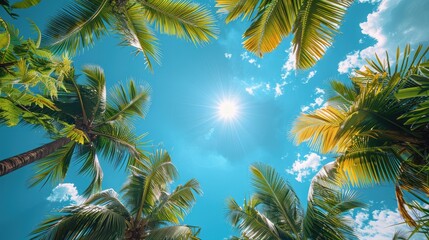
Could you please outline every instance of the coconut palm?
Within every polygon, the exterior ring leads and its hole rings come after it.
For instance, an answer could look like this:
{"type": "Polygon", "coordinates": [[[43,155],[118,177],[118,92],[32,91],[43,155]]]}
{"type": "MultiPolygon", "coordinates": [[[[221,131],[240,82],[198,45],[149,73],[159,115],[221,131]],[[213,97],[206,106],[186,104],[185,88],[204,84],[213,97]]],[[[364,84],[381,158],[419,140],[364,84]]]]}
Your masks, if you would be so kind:
{"type": "Polygon", "coordinates": [[[275,0],[216,0],[218,9],[218,12],[226,14],[226,22],[228,23],[241,17],[244,19],[251,19],[252,23],[243,35],[244,40],[243,44],[245,49],[261,57],[266,53],[273,51],[281,42],[284,38],[293,32],[293,52],[295,53],[296,65],[298,69],[305,69],[311,67],[323,56],[327,49],[332,45],[334,36],[338,31],[339,27],[348,7],[353,3],[353,0],[275,0]]]}
{"type": "Polygon", "coordinates": [[[43,180],[56,182],[64,179],[71,161],[75,157],[82,165],[80,172],[91,175],[93,180],[84,194],[88,194],[100,189],[103,175],[98,159],[98,154],[102,154],[104,158],[112,162],[117,166],[122,165],[134,165],[145,157],[144,152],[139,148],[143,145],[142,137],[135,134],[130,120],[135,116],[144,117],[149,101],[149,88],[142,85],[138,86],[132,80],[126,85],[120,84],[113,88],[110,94],[106,97],[105,75],[102,69],[95,66],[88,66],[83,68],[83,73],[86,77],[87,84],[83,85],[78,84],[74,75],[64,81],[65,89],[60,90],[54,104],[61,111],[56,111],[44,108],[35,110],[50,116],[55,120],[50,125],[56,126],[54,130],[49,131],[54,141],[28,152],[0,161],[0,175],[7,174],[37,160],[36,173],[33,179],[33,185],[42,182],[43,180]]]}
{"type": "Polygon", "coordinates": [[[173,191],[169,192],[169,185],[177,176],[177,172],[167,152],[160,150],[148,156],[148,160],[144,161],[140,167],[131,167],[131,174],[122,189],[124,202],[114,190],[110,189],[92,195],[81,204],[65,207],[57,214],[46,219],[32,234],[32,239],[62,239],[66,240],[81,239],[112,239],[149,240],[197,239],[195,230],[199,228],[179,224],[191,209],[195,201],[195,193],[202,194],[197,180],[193,179],[182,185],[178,185],[173,191]]]}
{"type": "Polygon", "coordinates": [[[8,13],[10,17],[15,18],[19,17],[18,16],[18,14],[14,13],[13,10],[16,9],[28,8],[34,6],[38,4],[42,0],[24,0],[16,2],[12,4],[9,3],[9,0],[0,0],[0,6],[8,13]]]}
{"type": "MultiPolygon", "coordinates": [[[[355,238],[350,220],[346,216],[348,211],[358,207],[365,206],[357,200],[354,192],[341,190],[335,181],[329,179],[330,173],[328,175],[326,169],[322,169],[320,173],[314,177],[309,194],[307,211],[305,213],[296,194],[293,189],[272,167],[262,164],[256,164],[251,166],[252,182],[255,192],[248,200],[245,199],[242,207],[233,199],[228,199],[228,217],[232,225],[240,231],[241,237],[231,239],[251,239],[266,240],[276,239],[280,240],[285,239],[351,239],[355,238]]],[[[328,171],[332,172],[332,168],[328,171]]]]}
{"type": "Polygon", "coordinates": [[[137,53],[143,53],[147,67],[152,67],[151,61],[159,62],[158,40],[150,26],[154,25],[159,32],[171,35],[175,35],[180,38],[186,39],[196,44],[207,42],[216,35],[216,30],[214,26],[214,19],[210,12],[201,5],[182,0],[77,0],[69,6],[64,9],[55,17],[49,22],[46,34],[47,38],[47,44],[51,46],[56,52],[62,52],[66,51],[73,54],[79,49],[93,45],[95,38],[99,38],[103,35],[107,34],[109,29],[120,35],[123,40],[123,44],[133,46],[137,53]]]}
{"type": "Polygon", "coordinates": [[[338,154],[339,172],[354,185],[359,186],[377,184],[383,182],[394,182],[399,210],[409,225],[417,225],[405,207],[406,203],[403,191],[410,191],[414,190],[424,194],[429,194],[428,178],[429,146],[427,139],[428,131],[426,118],[428,111],[424,106],[429,99],[428,95],[411,98],[398,99],[395,95],[402,96],[419,83],[414,80],[428,81],[427,72],[428,61],[423,59],[429,48],[423,50],[421,46],[417,48],[415,54],[411,55],[410,46],[406,46],[402,60],[398,49],[394,65],[389,62],[388,55],[383,62],[377,55],[375,61],[369,61],[364,71],[357,71],[356,76],[351,78],[353,86],[348,86],[340,82],[333,82],[331,86],[336,95],[328,101],[328,106],[317,110],[312,113],[304,113],[296,120],[292,133],[298,143],[308,141],[310,146],[324,153],[329,152],[338,154]]]}

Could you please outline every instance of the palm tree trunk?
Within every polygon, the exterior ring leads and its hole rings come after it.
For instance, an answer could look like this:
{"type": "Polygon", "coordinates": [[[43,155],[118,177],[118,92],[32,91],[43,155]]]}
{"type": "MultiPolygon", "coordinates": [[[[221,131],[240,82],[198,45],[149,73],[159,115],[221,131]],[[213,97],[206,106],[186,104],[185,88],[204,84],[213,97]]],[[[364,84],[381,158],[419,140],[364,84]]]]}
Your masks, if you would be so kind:
{"type": "Polygon", "coordinates": [[[5,159],[0,161],[0,177],[7,174],[36,161],[46,157],[61,147],[65,145],[71,141],[66,137],[64,137],[46,144],[40,147],[31,150],[21,154],[5,159]]]}

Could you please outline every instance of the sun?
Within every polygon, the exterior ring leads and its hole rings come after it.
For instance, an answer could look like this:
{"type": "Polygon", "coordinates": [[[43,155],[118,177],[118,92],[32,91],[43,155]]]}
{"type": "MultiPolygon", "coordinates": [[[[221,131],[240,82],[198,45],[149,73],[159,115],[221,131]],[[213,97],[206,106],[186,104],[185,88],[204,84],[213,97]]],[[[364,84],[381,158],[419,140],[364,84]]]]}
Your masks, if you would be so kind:
{"type": "Polygon", "coordinates": [[[218,105],[218,114],[221,119],[228,120],[232,120],[236,118],[237,118],[239,111],[238,105],[235,101],[231,100],[222,100],[218,105]]]}

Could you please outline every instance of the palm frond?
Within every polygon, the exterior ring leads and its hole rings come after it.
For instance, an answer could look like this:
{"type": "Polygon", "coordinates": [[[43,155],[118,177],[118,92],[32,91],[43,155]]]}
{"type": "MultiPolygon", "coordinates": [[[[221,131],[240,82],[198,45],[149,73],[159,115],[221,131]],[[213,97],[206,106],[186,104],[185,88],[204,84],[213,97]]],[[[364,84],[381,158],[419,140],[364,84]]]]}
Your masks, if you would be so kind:
{"type": "Polygon", "coordinates": [[[160,55],[158,47],[158,40],[151,29],[149,27],[144,13],[144,9],[141,5],[137,4],[133,4],[128,7],[119,14],[115,15],[117,19],[116,23],[116,28],[119,33],[123,36],[124,44],[135,47],[136,49],[136,54],[142,52],[145,58],[145,63],[147,67],[152,70],[152,60],[159,64],[160,62],[160,55]]]}
{"type": "Polygon", "coordinates": [[[192,228],[189,227],[185,225],[178,225],[174,226],[168,226],[161,228],[155,229],[150,231],[149,234],[146,239],[149,240],[157,240],[161,239],[170,240],[187,240],[200,239],[198,238],[193,238],[194,232],[193,234],[192,228]]]}
{"type": "Polygon", "coordinates": [[[259,6],[255,19],[242,36],[246,39],[243,43],[245,49],[261,57],[264,54],[272,51],[279,45],[283,38],[287,36],[291,31],[300,7],[300,1],[295,1],[289,0],[285,1],[281,0],[275,0],[273,1],[264,1],[259,6]]]}
{"type": "Polygon", "coordinates": [[[34,186],[44,181],[44,185],[48,182],[57,183],[63,181],[65,177],[67,172],[77,143],[73,141],[71,141],[50,155],[46,158],[37,162],[36,167],[35,175],[31,178],[31,186],[34,186]]]}
{"type": "Polygon", "coordinates": [[[339,172],[344,179],[348,179],[351,184],[355,186],[366,186],[388,181],[395,182],[399,175],[401,164],[403,160],[397,150],[391,146],[386,146],[374,144],[377,142],[369,138],[364,138],[360,139],[356,139],[351,147],[342,155],[337,158],[337,161],[339,165],[339,172]]]}
{"type": "Polygon", "coordinates": [[[149,159],[144,162],[141,167],[131,167],[132,173],[127,182],[122,189],[124,193],[124,197],[131,208],[131,213],[136,216],[137,220],[140,219],[142,214],[149,214],[149,210],[153,208],[163,192],[165,191],[168,184],[177,177],[177,171],[172,163],[170,158],[167,152],[163,150],[159,150],[149,156],[149,159]]]}
{"type": "Polygon", "coordinates": [[[322,58],[328,48],[332,45],[334,36],[338,31],[341,22],[345,14],[347,9],[353,2],[352,0],[341,1],[321,0],[305,0],[302,5],[294,25],[294,37],[293,41],[294,47],[294,51],[296,55],[296,64],[298,69],[306,69],[312,67],[316,62],[322,58]]]}
{"type": "Polygon", "coordinates": [[[102,68],[98,66],[85,66],[82,70],[86,77],[88,84],[93,90],[93,95],[95,99],[95,104],[93,104],[93,109],[88,110],[88,117],[90,122],[93,122],[97,114],[103,114],[106,110],[106,82],[104,72],[102,68]]]}
{"type": "Polygon", "coordinates": [[[133,80],[130,80],[128,86],[123,86],[122,84],[115,86],[109,93],[107,105],[106,117],[105,122],[106,123],[128,119],[136,115],[141,117],[145,117],[150,101],[150,88],[146,85],[138,85],[137,87],[133,80]]]}
{"type": "Polygon", "coordinates": [[[338,146],[342,146],[338,143],[344,143],[347,139],[339,139],[339,132],[342,124],[347,115],[347,114],[344,110],[328,105],[326,108],[318,109],[313,113],[306,114],[302,114],[297,118],[291,131],[291,133],[296,143],[301,143],[305,141],[308,141],[309,146],[316,150],[320,150],[323,154],[331,151],[338,150],[338,146]]]}
{"type": "Polygon", "coordinates": [[[173,35],[192,41],[195,44],[207,42],[212,38],[216,37],[217,31],[214,24],[215,20],[208,10],[200,5],[183,0],[174,1],[170,0],[138,0],[138,3],[144,7],[146,16],[150,23],[154,23],[156,28],[162,33],[173,35]]]}
{"type": "Polygon", "coordinates": [[[94,43],[94,37],[98,38],[107,33],[107,25],[109,25],[111,21],[110,8],[108,0],[81,0],[75,2],[65,8],[55,17],[48,23],[45,39],[47,45],[51,46],[54,51],[58,53],[63,52],[67,52],[73,55],[79,49],[90,46],[94,43]]]}
{"type": "Polygon", "coordinates": [[[52,216],[40,224],[39,227],[32,232],[32,239],[62,239],[66,240],[89,239],[104,239],[113,240],[121,238],[124,235],[126,227],[126,220],[122,213],[116,211],[116,204],[99,206],[95,205],[82,204],[77,206],[69,206],[62,209],[58,215],[52,216]]]}
{"type": "Polygon", "coordinates": [[[119,166],[127,166],[136,165],[138,162],[147,158],[145,152],[140,149],[147,144],[141,140],[146,136],[146,134],[136,135],[133,128],[124,124],[115,124],[113,125],[106,125],[102,126],[90,131],[93,136],[97,136],[96,147],[102,154],[105,158],[114,163],[116,167],[119,166]]]}
{"type": "Polygon", "coordinates": [[[228,23],[235,20],[239,17],[242,16],[243,19],[249,19],[257,9],[259,1],[260,0],[216,0],[216,7],[220,9],[216,12],[223,14],[227,14],[225,22],[228,23]]]}
{"type": "Polygon", "coordinates": [[[196,198],[194,192],[198,194],[202,194],[198,180],[193,179],[182,185],[177,186],[175,190],[169,194],[167,192],[163,192],[161,195],[159,204],[156,205],[148,218],[157,221],[165,221],[177,224],[187,215],[195,202],[196,198]]]}
{"type": "Polygon", "coordinates": [[[252,198],[247,204],[246,200],[241,208],[236,201],[232,198],[227,200],[228,212],[228,218],[232,225],[240,230],[241,234],[248,239],[258,239],[262,240],[275,239],[280,239],[279,234],[273,222],[264,215],[259,212],[256,208],[258,200],[252,198]]]}
{"type": "Polygon", "coordinates": [[[88,196],[94,193],[101,191],[103,176],[103,172],[100,165],[97,154],[96,155],[96,150],[94,146],[80,146],[79,152],[83,153],[80,157],[79,161],[83,163],[79,171],[79,174],[83,173],[92,177],[91,183],[88,186],[83,193],[84,196],[88,196]]]}
{"type": "Polygon", "coordinates": [[[303,212],[300,202],[291,186],[270,166],[262,164],[256,164],[251,166],[252,178],[252,184],[254,187],[256,192],[255,197],[259,199],[263,203],[265,215],[271,220],[276,223],[278,227],[284,231],[289,232],[294,236],[300,236],[300,225],[302,224],[303,212]]]}
{"type": "Polygon", "coordinates": [[[23,1],[16,2],[10,7],[15,8],[28,8],[36,5],[40,3],[42,1],[40,0],[21,0],[23,1]]]}

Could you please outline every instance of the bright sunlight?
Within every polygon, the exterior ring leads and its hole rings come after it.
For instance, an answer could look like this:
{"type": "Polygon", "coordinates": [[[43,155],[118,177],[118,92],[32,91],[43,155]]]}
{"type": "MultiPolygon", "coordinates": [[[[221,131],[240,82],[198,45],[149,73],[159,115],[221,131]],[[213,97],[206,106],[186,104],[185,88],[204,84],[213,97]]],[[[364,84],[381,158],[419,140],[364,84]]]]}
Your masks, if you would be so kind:
{"type": "Polygon", "coordinates": [[[230,120],[235,119],[238,115],[238,106],[236,102],[231,100],[224,100],[218,104],[218,114],[220,118],[226,120],[230,120]]]}

